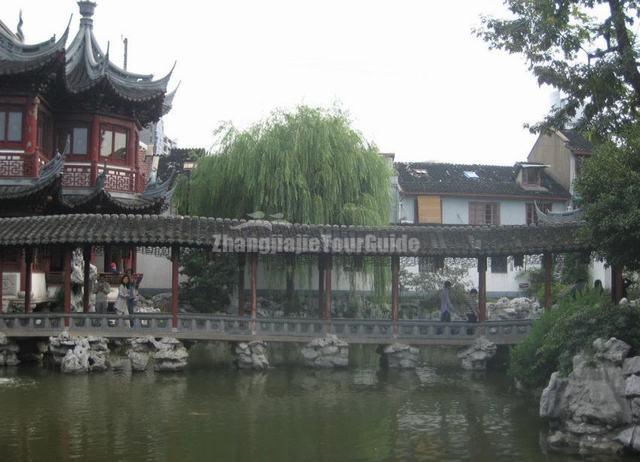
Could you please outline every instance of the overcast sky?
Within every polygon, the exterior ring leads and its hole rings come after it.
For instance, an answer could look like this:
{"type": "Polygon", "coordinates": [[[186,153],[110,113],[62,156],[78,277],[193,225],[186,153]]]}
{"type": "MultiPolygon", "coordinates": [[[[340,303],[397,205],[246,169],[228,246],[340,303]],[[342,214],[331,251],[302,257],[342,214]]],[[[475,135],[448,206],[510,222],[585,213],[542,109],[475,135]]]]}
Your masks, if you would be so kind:
{"type": "MultiPolygon", "coordinates": [[[[299,104],[329,106],[337,104],[350,113],[355,127],[384,152],[395,152],[397,161],[433,160],[446,162],[511,164],[526,157],[536,137],[524,130],[523,123],[539,121],[549,107],[551,90],[539,87],[521,58],[490,50],[471,30],[479,24],[481,14],[505,15],[501,0],[423,1],[321,0],[247,0],[209,1],[98,0],[93,30],[104,50],[110,41],[111,59],[122,66],[122,35],[129,38],[129,71],[163,75],[177,62],[170,88],[181,82],[172,112],[165,118],[166,132],[182,147],[212,146],[214,128],[222,121],[230,121],[242,128],[267,116],[274,108],[291,108],[299,104]]],[[[78,28],[79,16],[75,0],[1,0],[0,17],[10,28],[15,29],[20,8],[23,12],[26,42],[37,42],[62,33],[72,13],[72,38],[78,28]]]]}

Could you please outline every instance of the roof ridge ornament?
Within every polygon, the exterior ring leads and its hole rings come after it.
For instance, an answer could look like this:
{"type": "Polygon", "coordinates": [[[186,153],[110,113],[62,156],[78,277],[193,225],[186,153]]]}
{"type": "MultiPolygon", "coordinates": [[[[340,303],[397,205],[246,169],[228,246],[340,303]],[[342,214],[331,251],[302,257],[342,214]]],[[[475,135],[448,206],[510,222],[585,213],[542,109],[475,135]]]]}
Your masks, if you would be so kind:
{"type": "Polygon", "coordinates": [[[77,2],[81,16],[81,26],[85,26],[92,27],[93,23],[93,19],[92,18],[94,14],[97,3],[92,1],[86,0],[82,0],[77,2]]]}
{"type": "Polygon", "coordinates": [[[24,43],[25,39],[25,37],[22,28],[24,21],[23,23],[22,9],[20,9],[19,14],[19,20],[17,26],[16,36],[20,42],[24,43]]]}

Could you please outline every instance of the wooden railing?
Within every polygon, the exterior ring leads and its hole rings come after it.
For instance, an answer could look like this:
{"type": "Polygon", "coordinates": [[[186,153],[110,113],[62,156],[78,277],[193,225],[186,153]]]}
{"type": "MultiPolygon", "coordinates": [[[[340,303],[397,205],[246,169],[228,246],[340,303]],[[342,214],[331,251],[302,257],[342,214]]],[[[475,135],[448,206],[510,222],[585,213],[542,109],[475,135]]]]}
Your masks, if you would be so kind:
{"type": "Polygon", "coordinates": [[[67,315],[60,313],[32,313],[28,314],[0,314],[0,331],[11,337],[43,337],[57,335],[66,329],[73,335],[93,335],[109,337],[172,336],[180,339],[247,341],[259,339],[268,341],[305,342],[326,334],[333,334],[350,343],[391,343],[396,342],[416,344],[463,345],[472,343],[478,336],[485,336],[496,344],[516,344],[523,340],[531,330],[532,320],[512,321],[494,321],[482,323],[454,322],[447,323],[423,320],[400,321],[359,319],[335,319],[328,321],[317,319],[261,318],[254,320],[248,317],[217,316],[202,314],[179,314],[177,329],[172,329],[172,315],[162,313],[140,313],[130,316],[121,316],[113,314],[73,313],[67,315]]]}

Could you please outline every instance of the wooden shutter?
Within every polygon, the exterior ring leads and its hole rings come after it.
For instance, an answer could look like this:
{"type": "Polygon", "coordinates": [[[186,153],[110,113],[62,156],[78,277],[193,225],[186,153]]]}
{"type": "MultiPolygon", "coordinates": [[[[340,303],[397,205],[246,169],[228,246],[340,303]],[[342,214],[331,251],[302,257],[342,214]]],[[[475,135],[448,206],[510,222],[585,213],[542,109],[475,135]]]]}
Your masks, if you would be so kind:
{"type": "Polygon", "coordinates": [[[418,196],[417,200],[418,206],[418,223],[435,223],[439,224],[442,223],[442,217],[441,200],[440,196],[418,196]]]}

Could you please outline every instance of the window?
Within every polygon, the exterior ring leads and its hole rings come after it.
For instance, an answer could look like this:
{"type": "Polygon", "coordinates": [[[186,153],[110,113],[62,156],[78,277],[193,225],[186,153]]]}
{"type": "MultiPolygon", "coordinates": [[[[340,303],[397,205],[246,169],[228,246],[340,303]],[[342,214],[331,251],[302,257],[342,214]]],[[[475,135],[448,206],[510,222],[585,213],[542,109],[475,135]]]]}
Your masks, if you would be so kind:
{"type": "Polygon", "coordinates": [[[495,257],[491,257],[491,273],[507,273],[507,257],[505,256],[497,256],[499,257],[493,256],[495,257]]]}
{"type": "Polygon", "coordinates": [[[21,111],[0,110],[0,141],[18,142],[22,141],[22,123],[23,115],[21,111]]]}
{"type": "Polygon", "coordinates": [[[479,179],[479,177],[475,171],[464,171],[464,176],[469,179],[479,179]]]}
{"type": "Polygon", "coordinates": [[[522,168],[522,184],[530,186],[540,186],[540,168],[522,168]]]}
{"type": "Polygon", "coordinates": [[[59,151],[64,154],[85,155],[88,153],[88,128],[84,127],[66,127],[58,130],[58,143],[59,151]]]}
{"type": "MultiPolygon", "coordinates": [[[[529,225],[538,222],[538,219],[534,203],[526,203],[526,224],[529,225]]],[[[547,213],[552,210],[552,202],[538,202],[538,206],[542,212],[547,213]]]]}
{"type": "Polygon", "coordinates": [[[52,120],[48,113],[39,110],[38,117],[38,124],[37,143],[40,150],[48,156],[52,156],[53,141],[52,120]]]}
{"type": "Polygon", "coordinates": [[[499,203],[495,202],[469,202],[469,224],[476,225],[496,225],[500,224],[499,213],[499,203]]]}
{"type": "Polygon", "coordinates": [[[122,128],[109,126],[101,128],[101,133],[100,156],[105,157],[109,157],[120,160],[126,160],[127,150],[128,131],[122,128]]]}

